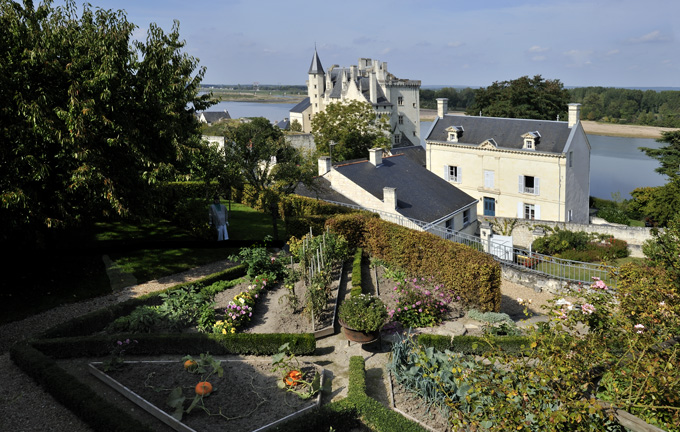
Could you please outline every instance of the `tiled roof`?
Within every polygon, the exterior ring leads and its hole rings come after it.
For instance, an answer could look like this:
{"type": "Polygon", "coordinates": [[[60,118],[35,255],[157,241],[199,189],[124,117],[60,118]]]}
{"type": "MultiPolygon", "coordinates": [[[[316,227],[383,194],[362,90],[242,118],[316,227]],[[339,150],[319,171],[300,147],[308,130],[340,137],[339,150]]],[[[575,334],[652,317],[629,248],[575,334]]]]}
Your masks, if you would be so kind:
{"type": "Polygon", "coordinates": [[[430,133],[425,141],[447,141],[448,135],[447,128],[452,126],[463,127],[464,132],[459,136],[457,145],[466,145],[477,146],[492,138],[500,149],[508,149],[521,150],[524,145],[523,135],[530,132],[539,132],[540,136],[535,147],[537,152],[555,153],[559,154],[563,153],[572,129],[568,127],[568,123],[556,121],[519,119],[451,115],[447,115],[435,122],[430,133]]]}

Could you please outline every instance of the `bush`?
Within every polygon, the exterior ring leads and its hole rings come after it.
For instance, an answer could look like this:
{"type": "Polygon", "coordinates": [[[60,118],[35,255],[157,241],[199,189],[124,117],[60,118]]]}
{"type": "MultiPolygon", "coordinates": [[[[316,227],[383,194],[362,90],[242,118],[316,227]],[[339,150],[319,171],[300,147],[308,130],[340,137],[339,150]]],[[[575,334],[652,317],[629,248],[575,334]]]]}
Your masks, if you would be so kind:
{"type": "Polygon", "coordinates": [[[390,317],[399,322],[406,328],[431,327],[438,325],[442,322],[448,309],[447,305],[451,300],[450,295],[443,290],[441,285],[437,285],[423,284],[425,278],[421,278],[421,282],[413,278],[413,282],[409,281],[397,281],[394,290],[398,297],[397,304],[394,309],[389,311],[390,317]]]}
{"type": "Polygon", "coordinates": [[[626,213],[621,209],[614,207],[606,207],[601,209],[597,211],[597,216],[609,222],[619,224],[630,225],[630,221],[626,213]]]}
{"type": "Polygon", "coordinates": [[[357,296],[351,296],[345,299],[340,305],[338,315],[339,320],[348,327],[355,330],[367,332],[377,331],[383,327],[388,315],[385,305],[378,297],[370,295],[361,294],[357,296]]]}
{"type": "Polygon", "coordinates": [[[532,248],[535,252],[548,255],[556,255],[564,251],[572,249],[579,250],[583,250],[591,240],[591,236],[587,233],[582,231],[576,232],[561,229],[557,228],[553,234],[536,239],[532,244],[532,248]]]}
{"type": "Polygon", "coordinates": [[[351,279],[352,286],[350,294],[352,296],[360,295],[363,289],[362,286],[362,272],[363,252],[363,248],[357,248],[354,257],[352,271],[352,281],[351,279]]]}

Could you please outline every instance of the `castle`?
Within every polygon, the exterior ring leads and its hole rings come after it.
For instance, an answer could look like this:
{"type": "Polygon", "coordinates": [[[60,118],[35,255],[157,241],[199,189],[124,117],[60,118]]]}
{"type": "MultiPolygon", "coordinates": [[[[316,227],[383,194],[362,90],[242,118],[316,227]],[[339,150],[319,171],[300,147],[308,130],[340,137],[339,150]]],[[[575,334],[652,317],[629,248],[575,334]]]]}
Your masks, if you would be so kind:
{"type": "Polygon", "coordinates": [[[358,64],[346,68],[333,65],[325,73],[316,49],[309,69],[307,83],[308,97],[290,110],[290,125],[297,121],[305,133],[311,132],[311,121],[315,114],[324,111],[328,104],[355,100],[370,103],[379,116],[389,117],[393,148],[420,145],[419,92],[421,81],[415,80],[399,79],[387,71],[387,63],[360,57],[358,64]]]}

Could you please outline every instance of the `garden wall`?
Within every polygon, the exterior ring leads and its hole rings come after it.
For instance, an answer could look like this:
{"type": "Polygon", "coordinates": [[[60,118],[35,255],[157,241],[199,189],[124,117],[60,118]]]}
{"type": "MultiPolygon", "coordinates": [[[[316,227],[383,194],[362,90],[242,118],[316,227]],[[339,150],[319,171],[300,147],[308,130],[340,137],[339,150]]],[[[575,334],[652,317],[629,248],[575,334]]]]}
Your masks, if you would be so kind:
{"type": "MultiPolygon", "coordinates": [[[[626,241],[632,257],[643,257],[641,247],[644,241],[652,238],[651,232],[651,228],[606,224],[602,225],[569,223],[560,222],[533,220],[517,220],[517,223],[512,231],[513,242],[515,246],[528,248],[532,241],[540,236],[535,235],[534,231],[539,228],[552,228],[557,227],[571,231],[583,231],[589,233],[609,234],[615,238],[626,241]]],[[[510,218],[479,216],[480,221],[487,221],[491,224],[494,220],[503,227],[504,222],[510,223],[517,219],[510,218]]]]}

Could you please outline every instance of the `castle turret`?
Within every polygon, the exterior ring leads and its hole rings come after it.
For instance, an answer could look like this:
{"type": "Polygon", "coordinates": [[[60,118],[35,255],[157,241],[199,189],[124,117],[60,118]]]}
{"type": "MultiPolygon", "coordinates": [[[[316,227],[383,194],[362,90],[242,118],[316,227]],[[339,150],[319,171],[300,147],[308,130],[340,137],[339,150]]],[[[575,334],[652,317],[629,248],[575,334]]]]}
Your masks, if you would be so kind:
{"type": "Polygon", "coordinates": [[[308,89],[308,94],[313,113],[315,114],[323,110],[323,96],[325,89],[325,73],[315,47],[315,50],[311,64],[308,73],[308,79],[307,83],[308,89]]]}

